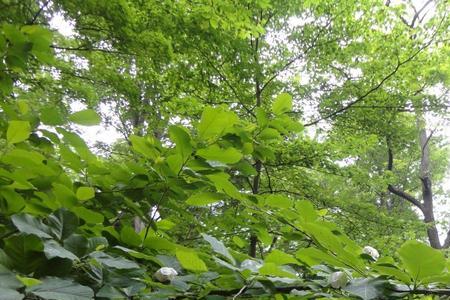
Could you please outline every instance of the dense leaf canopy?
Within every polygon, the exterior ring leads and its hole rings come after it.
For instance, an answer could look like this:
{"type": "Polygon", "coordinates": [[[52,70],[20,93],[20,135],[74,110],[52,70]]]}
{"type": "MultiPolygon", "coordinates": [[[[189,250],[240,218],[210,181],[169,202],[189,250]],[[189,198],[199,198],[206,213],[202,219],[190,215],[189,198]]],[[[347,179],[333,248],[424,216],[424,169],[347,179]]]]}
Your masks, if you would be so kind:
{"type": "Polygon", "coordinates": [[[447,125],[450,81],[449,6],[446,0],[415,1],[245,0],[190,1],[157,0],[0,0],[0,299],[52,299],[56,300],[119,299],[438,299],[450,296],[450,235],[445,182],[449,162],[447,125]],[[93,138],[87,132],[99,130],[93,138]]]}

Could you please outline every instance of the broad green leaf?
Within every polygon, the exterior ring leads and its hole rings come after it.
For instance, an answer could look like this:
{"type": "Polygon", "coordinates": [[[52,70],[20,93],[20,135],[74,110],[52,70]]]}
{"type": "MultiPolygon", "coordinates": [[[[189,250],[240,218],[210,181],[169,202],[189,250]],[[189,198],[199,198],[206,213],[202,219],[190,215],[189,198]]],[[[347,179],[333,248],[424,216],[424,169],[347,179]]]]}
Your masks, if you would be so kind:
{"type": "Polygon", "coordinates": [[[130,135],[129,140],[131,141],[133,149],[134,150],[138,153],[142,154],[143,156],[151,159],[155,159],[159,157],[160,155],[157,149],[150,142],[146,137],[142,137],[134,135],[130,135]]]}
{"type": "Polygon", "coordinates": [[[53,240],[49,240],[44,243],[44,252],[47,258],[47,259],[51,259],[55,257],[64,258],[66,258],[72,260],[77,260],[77,256],[72,253],[64,248],[55,241],[53,240]]]}
{"type": "Polygon", "coordinates": [[[103,223],[104,219],[103,215],[93,210],[88,209],[84,207],[74,207],[70,209],[80,218],[83,219],[86,223],[95,224],[99,223],[103,223]]]}
{"type": "Polygon", "coordinates": [[[0,263],[0,288],[4,288],[17,289],[22,287],[24,285],[16,278],[15,274],[2,265],[0,263]]]}
{"type": "Polygon", "coordinates": [[[312,267],[313,266],[325,263],[330,266],[342,267],[346,267],[346,265],[338,260],[337,258],[316,248],[311,247],[307,248],[303,248],[299,249],[296,253],[296,258],[303,262],[312,267]]]}
{"type": "Polygon", "coordinates": [[[94,110],[90,109],[87,109],[73,113],[69,116],[69,120],[80,125],[89,126],[97,125],[101,122],[101,118],[100,117],[94,110]]]}
{"type": "Polygon", "coordinates": [[[52,238],[50,234],[50,230],[48,226],[44,224],[37,218],[27,214],[19,214],[11,216],[11,219],[13,223],[20,232],[28,234],[32,234],[42,238],[48,238],[48,239],[52,238]]]}
{"type": "Polygon", "coordinates": [[[292,110],[292,96],[287,93],[280,93],[276,98],[272,105],[272,110],[275,115],[279,115],[292,110]]]}
{"type": "Polygon", "coordinates": [[[264,260],[267,263],[273,263],[277,265],[293,264],[300,265],[300,264],[292,255],[288,254],[276,249],[273,250],[273,251],[268,254],[264,260]]]}
{"type": "Polygon", "coordinates": [[[237,236],[233,236],[232,239],[233,242],[240,248],[242,248],[246,246],[246,242],[244,240],[237,236]]]}
{"type": "Polygon", "coordinates": [[[228,164],[233,164],[239,162],[242,157],[242,153],[240,152],[236,149],[232,147],[231,147],[224,149],[220,148],[219,146],[214,144],[214,145],[210,146],[207,148],[201,149],[197,151],[197,154],[207,160],[216,161],[222,162],[228,164]]]}
{"type": "Polygon", "coordinates": [[[403,282],[406,283],[411,283],[411,279],[409,275],[403,271],[397,268],[396,266],[388,264],[377,264],[372,267],[372,269],[376,271],[378,274],[391,276],[398,280],[403,282]]]}
{"type": "Polygon", "coordinates": [[[40,118],[41,120],[44,124],[54,126],[59,125],[63,125],[64,123],[64,119],[57,107],[49,106],[47,106],[41,109],[40,118]]]}
{"type": "Polygon", "coordinates": [[[20,293],[14,289],[2,287],[0,285],[0,299],[5,300],[21,300],[26,296],[20,293]]]}
{"type": "Polygon", "coordinates": [[[265,128],[259,133],[258,138],[262,140],[269,140],[278,139],[280,138],[280,134],[276,129],[270,128],[265,128]]]}
{"type": "Polygon", "coordinates": [[[10,214],[12,213],[16,213],[22,210],[25,206],[25,201],[23,197],[13,189],[9,187],[0,187],[0,199],[2,198],[6,200],[7,207],[6,213],[10,214]]]}
{"type": "Polygon", "coordinates": [[[355,278],[345,287],[342,289],[352,294],[360,297],[361,299],[366,300],[377,299],[384,298],[386,292],[390,284],[386,280],[377,278],[355,278]]]}
{"type": "Polygon", "coordinates": [[[186,200],[186,204],[194,206],[205,206],[210,204],[215,203],[224,199],[224,195],[219,194],[210,192],[201,192],[194,194],[191,196],[186,200]]]}
{"type": "Polygon", "coordinates": [[[293,205],[293,200],[288,198],[288,197],[282,195],[272,194],[264,197],[265,203],[267,205],[271,207],[280,208],[286,208],[284,209],[291,208],[293,205]]]}
{"type": "Polygon", "coordinates": [[[90,187],[80,187],[77,189],[76,196],[79,199],[77,200],[83,201],[91,199],[95,197],[95,192],[94,188],[90,187]]]}
{"type": "Polygon", "coordinates": [[[299,215],[304,222],[313,222],[317,220],[318,216],[317,212],[311,202],[306,200],[302,200],[300,201],[296,201],[295,203],[295,207],[299,215]]]}
{"type": "Polygon", "coordinates": [[[90,256],[105,266],[117,269],[137,269],[140,267],[136,263],[127,259],[120,257],[113,257],[103,252],[96,251],[96,252],[91,253],[90,256]]]}
{"type": "Polygon", "coordinates": [[[77,199],[75,194],[72,190],[72,189],[67,187],[66,185],[58,183],[54,183],[52,184],[53,188],[53,192],[55,196],[57,201],[62,205],[60,206],[67,208],[71,208],[77,204],[78,204],[78,199],[77,199]]]}
{"type": "Polygon", "coordinates": [[[234,265],[236,265],[236,263],[235,259],[231,255],[229,251],[222,242],[218,240],[214,237],[206,234],[202,234],[202,236],[211,246],[216,253],[220,254],[226,258],[234,265]]]}
{"type": "Polygon", "coordinates": [[[224,173],[214,173],[216,174],[206,175],[207,178],[213,182],[218,192],[222,192],[235,199],[239,200],[243,200],[244,196],[240,194],[236,187],[229,181],[230,176],[228,174],[224,173]]]}
{"type": "Polygon", "coordinates": [[[20,272],[24,274],[28,274],[34,271],[45,262],[45,257],[42,252],[44,247],[41,240],[37,236],[33,235],[28,235],[23,234],[12,236],[4,240],[5,245],[3,250],[10,259],[13,267],[20,272]]]}
{"type": "Polygon", "coordinates": [[[402,262],[402,266],[409,274],[414,282],[421,282],[425,278],[431,276],[440,275],[444,269],[446,261],[444,255],[441,251],[431,248],[431,247],[417,241],[407,241],[402,245],[398,251],[398,254],[402,262]]]}
{"type": "Polygon", "coordinates": [[[139,259],[141,259],[153,262],[161,266],[163,266],[162,262],[158,260],[158,259],[154,257],[138,251],[120,246],[114,246],[115,249],[118,249],[128,254],[132,257],[139,259]]]}
{"type": "Polygon", "coordinates": [[[48,221],[49,227],[54,236],[59,240],[62,240],[68,237],[77,229],[79,221],[77,216],[72,212],[63,208],[58,210],[52,214],[48,217],[48,221]]]}
{"type": "Polygon", "coordinates": [[[27,292],[46,299],[59,300],[89,300],[94,298],[94,293],[92,289],[86,286],[81,285],[73,281],[54,277],[50,277],[43,279],[41,284],[33,286],[27,289],[27,292]]]}
{"type": "Polygon", "coordinates": [[[155,237],[148,237],[144,242],[144,246],[151,249],[160,250],[164,250],[173,251],[176,249],[177,245],[174,243],[162,237],[158,237],[154,236],[155,237]]]}
{"type": "Polygon", "coordinates": [[[208,270],[204,262],[198,256],[194,251],[190,250],[181,249],[177,249],[176,252],[176,256],[182,267],[187,270],[194,272],[204,272],[208,271],[208,270]]]}
{"type": "Polygon", "coordinates": [[[183,128],[179,126],[170,126],[169,129],[169,133],[171,140],[175,142],[177,151],[180,153],[182,158],[183,162],[192,154],[192,150],[191,139],[188,132],[183,128]]]}
{"type": "Polygon", "coordinates": [[[221,107],[211,108],[213,107],[206,107],[203,112],[201,118],[200,122],[197,127],[200,138],[202,138],[207,140],[217,138],[228,132],[234,125],[238,123],[238,118],[236,114],[225,109],[221,107]]]}
{"type": "Polygon", "coordinates": [[[282,269],[281,267],[274,263],[270,262],[266,262],[260,269],[259,267],[259,274],[262,275],[266,275],[276,277],[283,277],[296,279],[297,277],[296,275],[292,273],[282,269]]]}
{"type": "Polygon", "coordinates": [[[9,125],[7,131],[7,139],[8,143],[13,144],[15,144],[23,141],[28,139],[30,135],[31,131],[31,127],[29,122],[27,121],[19,121],[15,120],[13,121],[9,121],[9,125]]]}
{"type": "Polygon", "coordinates": [[[85,255],[88,249],[88,239],[84,236],[80,234],[73,234],[66,238],[63,242],[63,244],[64,248],[76,255],[77,257],[81,257],[85,255]]]}
{"type": "Polygon", "coordinates": [[[121,241],[128,245],[136,247],[139,247],[142,243],[141,237],[139,236],[131,226],[125,226],[121,229],[120,236],[121,241]]]}

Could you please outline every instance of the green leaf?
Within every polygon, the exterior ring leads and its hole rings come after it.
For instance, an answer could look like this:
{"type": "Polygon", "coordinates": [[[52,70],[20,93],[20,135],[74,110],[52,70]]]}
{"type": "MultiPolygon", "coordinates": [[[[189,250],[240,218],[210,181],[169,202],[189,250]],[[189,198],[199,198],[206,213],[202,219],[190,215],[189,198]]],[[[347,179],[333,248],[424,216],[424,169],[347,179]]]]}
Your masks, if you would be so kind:
{"type": "Polygon", "coordinates": [[[182,159],[183,163],[192,153],[192,150],[191,139],[188,132],[182,127],[180,126],[170,126],[169,129],[169,133],[171,140],[175,142],[177,151],[181,154],[182,159]]]}
{"type": "Polygon", "coordinates": [[[235,260],[223,243],[215,238],[215,237],[205,234],[202,233],[202,237],[209,243],[215,252],[225,257],[234,265],[236,265],[236,261],[235,260]]]}
{"type": "Polygon", "coordinates": [[[94,110],[90,109],[86,109],[86,110],[79,111],[71,114],[70,116],[69,114],[69,120],[80,125],[89,126],[97,125],[101,122],[101,118],[100,117],[94,110]]]}
{"type": "Polygon", "coordinates": [[[177,249],[176,252],[176,256],[182,267],[187,270],[194,272],[204,272],[208,271],[208,270],[204,262],[198,256],[194,251],[182,249],[177,249]]]}
{"type": "Polygon", "coordinates": [[[77,256],[72,253],[64,248],[55,241],[53,240],[49,240],[44,243],[44,252],[48,260],[56,257],[69,259],[73,261],[78,259],[77,256]]]}
{"type": "Polygon", "coordinates": [[[207,148],[201,149],[197,151],[197,154],[207,160],[216,161],[222,162],[228,164],[232,164],[236,163],[241,160],[243,154],[236,149],[232,147],[231,147],[224,149],[220,148],[218,145],[214,144],[214,145],[210,146],[207,148]]]}
{"type": "Polygon", "coordinates": [[[292,96],[287,93],[280,93],[275,100],[272,105],[272,110],[275,115],[279,115],[292,110],[292,96]]]}
{"type": "Polygon", "coordinates": [[[98,251],[91,253],[90,256],[105,266],[117,269],[137,269],[140,267],[134,262],[121,257],[113,257],[105,253],[98,251]]]}
{"type": "Polygon", "coordinates": [[[34,271],[45,262],[45,257],[42,252],[43,250],[43,245],[41,241],[37,236],[33,235],[26,235],[22,234],[12,236],[4,240],[5,243],[4,250],[6,254],[11,260],[13,268],[24,274],[28,274],[34,271]]]}
{"type": "Polygon", "coordinates": [[[229,131],[239,120],[236,114],[225,109],[221,107],[211,108],[213,107],[206,107],[203,112],[201,118],[200,122],[197,127],[200,138],[207,140],[217,138],[223,135],[229,131]]]}
{"type": "Polygon", "coordinates": [[[267,255],[264,261],[267,263],[273,263],[277,265],[293,264],[300,265],[300,264],[293,256],[276,249],[275,249],[267,255]]]}
{"type": "Polygon", "coordinates": [[[40,220],[30,215],[26,214],[18,214],[12,216],[11,219],[13,223],[20,232],[28,234],[32,234],[39,237],[43,238],[47,238],[49,239],[53,237],[49,234],[50,230],[48,226],[44,225],[40,220]]]}
{"type": "Polygon", "coordinates": [[[132,145],[134,151],[141,154],[145,157],[152,159],[157,159],[160,155],[156,148],[150,142],[146,137],[142,137],[134,135],[130,135],[129,139],[132,145]]]}
{"type": "Polygon", "coordinates": [[[410,283],[411,279],[409,275],[403,271],[397,268],[396,266],[388,264],[377,264],[372,267],[372,269],[376,271],[378,274],[392,276],[396,279],[405,283],[410,283]]]}
{"type": "Polygon", "coordinates": [[[63,241],[63,244],[64,248],[76,255],[78,257],[83,257],[86,253],[88,249],[88,239],[82,235],[78,234],[73,234],[63,241]]]}
{"type": "Polygon", "coordinates": [[[280,208],[286,208],[284,209],[291,208],[293,205],[293,200],[288,198],[288,197],[281,195],[272,194],[265,197],[264,196],[265,204],[271,207],[280,208]]]}
{"type": "Polygon", "coordinates": [[[0,196],[6,200],[7,206],[7,213],[11,214],[12,213],[16,213],[22,210],[25,206],[25,201],[23,197],[13,189],[9,187],[0,187],[0,196]]]}
{"type": "Polygon", "coordinates": [[[272,128],[265,128],[259,133],[258,137],[262,140],[268,140],[279,139],[280,137],[280,133],[276,130],[272,128]]]}
{"type": "Polygon", "coordinates": [[[35,295],[45,299],[60,300],[89,300],[94,298],[94,293],[92,289],[86,286],[81,285],[73,281],[69,280],[62,279],[54,277],[50,277],[43,279],[41,284],[33,286],[27,289],[27,292],[35,295]]]}
{"type": "Polygon", "coordinates": [[[398,254],[403,264],[404,268],[409,274],[415,283],[419,282],[423,279],[430,276],[440,275],[444,270],[446,261],[443,253],[424,244],[417,241],[407,241],[402,245],[398,251],[398,254]]]}
{"type": "Polygon", "coordinates": [[[271,262],[267,262],[260,268],[259,269],[259,274],[261,275],[265,275],[277,277],[283,277],[296,279],[297,277],[296,275],[290,272],[284,270],[276,264],[271,262]]]}
{"type": "Polygon", "coordinates": [[[95,192],[94,188],[90,187],[80,187],[77,189],[76,196],[79,199],[77,200],[83,201],[91,199],[95,197],[95,192]]]}
{"type": "Polygon", "coordinates": [[[0,296],[2,300],[22,300],[25,296],[22,294],[13,289],[8,288],[0,287],[0,296]]]}
{"type": "Polygon", "coordinates": [[[364,300],[379,299],[384,298],[387,288],[389,284],[386,280],[377,278],[358,278],[351,281],[350,284],[343,288],[343,290],[347,291],[352,294],[358,296],[364,300]]]}
{"type": "Polygon", "coordinates": [[[346,267],[346,265],[338,260],[333,256],[316,248],[310,247],[308,248],[301,248],[296,252],[296,256],[300,261],[305,263],[310,266],[313,266],[325,263],[330,266],[342,267],[346,267]]]}
{"type": "Polygon", "coordinates": [[[77,229],[79,222],[78,217],[72,212],[63,208],[58,210],[52,214],[48,218],[48,223],[51,231],[58,240],[62,240],[68,237],[77,229]]]}
{"type": "Polygon", "coordinates": [[[186,204],[194,206],[205,206],[210,204],[215,203],[224,199],[224,195],[211,192],[202,192],[191,195],[186,201],[186,204]]]}
{"type": "Polygon", "coordinates": [[[0,288],[4,288],[17,289],[22,287],[24,285],[16,278],[15,274],[2,265],[0,263],[0,288]]]}
{"type": "Polygon", "coordinates": [[[131,226],[125,226],[121,229],[120,236],[121,241],[128,245],[136,247],[139,247],[142,243],[141,237],[139,236],[131,226]]]}
{"type": "Polygon", "coordinates": [[[300,201],[296,201],[295,203],[295,207],[300,216],[302,221],[305,222],[313,222],[317,220],[318,216],[317,212],[311,202],[306,200],[302,200],[300,201]]]}
{"type": "Polygon", "coordinates": [[[88,209],[84,207],[74,207],[70,209],[78,216],[78,217],[82,219],[87,223],[92,224],[103,223],[105,217],[101,214],[92,210],[88,209]]]}
{"type": "Polygon", "coordinates": [[[31,131],[31,127],[29,122],[27,121],[9,121],[9,125],[7,131],[7,142],[11,144],[19,143],[28,139],[30,135],[31,131]]]}
{"type": "Polygon", "coordinates": [[[40,118],[43,123],[47,125],[55,126],[58,125],[63,125],[64,123],[64,119],[57,107],[51,106],[47,106],[43,108],[42,107],[40,114],[40,118]]]}
{"type": "Polygon", "coordinates": [[[235,199],[239,200],[243,200],[244,196],[240,194],[236,187],[229,181],[230,176],[228,174],[224,173],[214,173],[216,174],[206,175],[207,178],[213,182],[218,192],[222,192],[235,199]]]}

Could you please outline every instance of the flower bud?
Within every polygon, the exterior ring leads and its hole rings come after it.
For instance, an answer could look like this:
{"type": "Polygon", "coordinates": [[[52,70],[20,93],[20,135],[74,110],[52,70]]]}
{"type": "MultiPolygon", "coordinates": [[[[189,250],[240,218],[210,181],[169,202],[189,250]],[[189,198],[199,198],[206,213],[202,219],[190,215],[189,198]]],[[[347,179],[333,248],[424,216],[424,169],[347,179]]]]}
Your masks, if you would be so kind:
{"type": "Polygon", "coordinates": [[[162,267],[154,273],[154,278],[158,281],[164,283],[164,282],[168,282],[174,279],[178,274],[176,270],[172,268],[168,267],[162,267]]]}
{"type": "Polygon", "coordinates": [[[379,257],[379,252],[374,248],[370,246],[365,246],[363,249],[363,253],[368,255],[372,257],[372,259],[376,261],[379,257]]]}
{"type": "Polygon", "coordinates": [[[349,280],[347,274],[341,271],[337,271],[339,272],[335,272],[330,275],[329,280],[331,287],[338,289],[344,287],[345,287],[349,280]]]}

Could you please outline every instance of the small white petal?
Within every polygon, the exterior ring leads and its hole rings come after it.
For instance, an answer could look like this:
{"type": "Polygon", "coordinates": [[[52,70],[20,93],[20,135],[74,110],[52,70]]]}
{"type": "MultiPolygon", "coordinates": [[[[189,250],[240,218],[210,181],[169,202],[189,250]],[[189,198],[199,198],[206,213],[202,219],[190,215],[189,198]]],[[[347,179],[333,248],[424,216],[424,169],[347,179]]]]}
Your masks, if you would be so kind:
{"type": "Polygon", "coordinates": [[[178,274],[176,270],[172,268],[168,267],[163,267],[159,269],[154,273],[154,277],[157,281],[162,282],[168,282],[174,279],[178,274]]]}
{"type": "Polygon", "coordinates": [[[363,249],[363,253],[368,255],[372,257],[375,260],[377,260],[379,257],[380,256],[378,251],[374,248],[370,246],[365,246],[363,249]]]}

